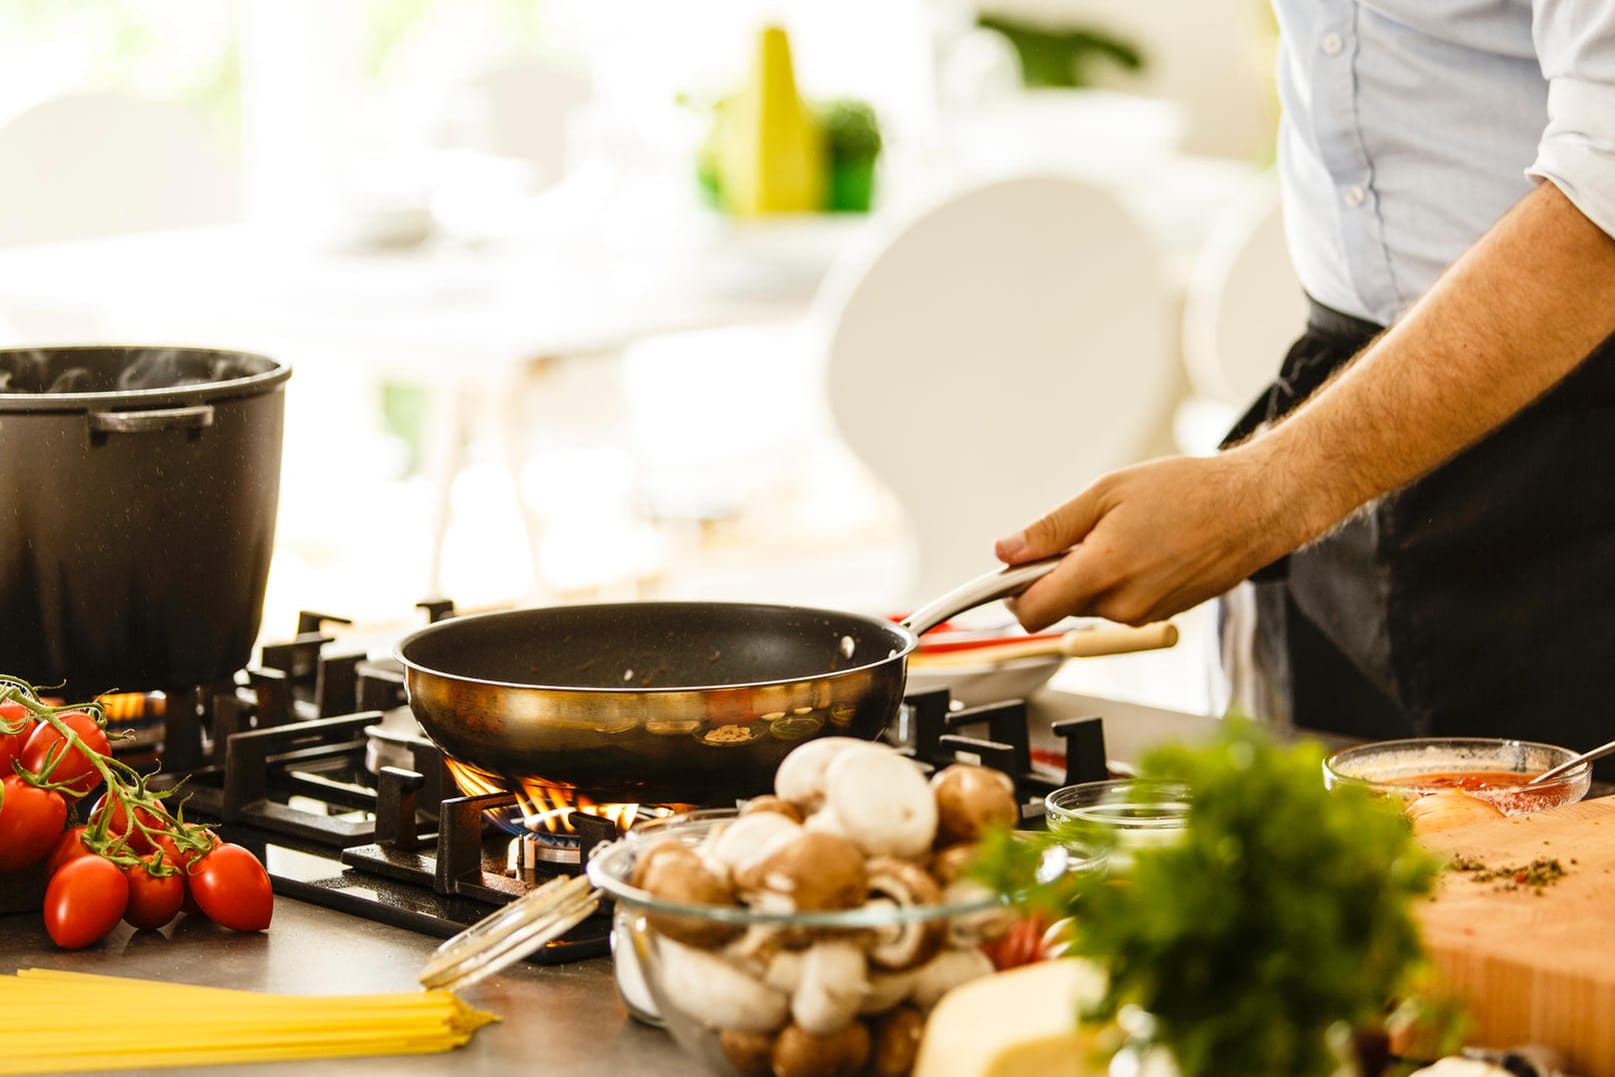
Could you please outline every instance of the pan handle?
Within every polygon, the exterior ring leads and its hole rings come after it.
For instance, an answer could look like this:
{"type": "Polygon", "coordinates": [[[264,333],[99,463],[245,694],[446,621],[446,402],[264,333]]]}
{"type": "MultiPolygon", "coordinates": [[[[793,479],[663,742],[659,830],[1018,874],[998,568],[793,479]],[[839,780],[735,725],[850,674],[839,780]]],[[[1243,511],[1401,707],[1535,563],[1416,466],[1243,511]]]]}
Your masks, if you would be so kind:
{"type": "Polygon", "coordinates": [[[1063,553],[1051,557],[991,571],[948,592],[911,613],[901,624],[917,636],[961,613],[995,600],[1019,594],[1054,569],[1064,557],[1063,553]]]}

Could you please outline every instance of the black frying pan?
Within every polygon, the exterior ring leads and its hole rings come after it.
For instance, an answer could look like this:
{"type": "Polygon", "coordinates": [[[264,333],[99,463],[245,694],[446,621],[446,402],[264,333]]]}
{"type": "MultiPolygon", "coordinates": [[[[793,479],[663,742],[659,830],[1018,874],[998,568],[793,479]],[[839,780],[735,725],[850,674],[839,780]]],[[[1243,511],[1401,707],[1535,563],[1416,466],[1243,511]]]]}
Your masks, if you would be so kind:
{"type": "Polygon", "coordinates": [[[852,613],[790,606],[730,603],[656,602],[567,606],[477,615],[446,620],[410,635],[398,647],[412,711],[431,738],[460,766],[462,787],[506,788],[522,777],[569,787],[599,803],[704,804],[766,792],[781,757],[806,738],[830,735],[875,739],[899,709],[908,659],[923,631],[967,610],[1023,590],[1059,562],[1054,558],[988,573],[917,611],[901,624],[852,613]]]}

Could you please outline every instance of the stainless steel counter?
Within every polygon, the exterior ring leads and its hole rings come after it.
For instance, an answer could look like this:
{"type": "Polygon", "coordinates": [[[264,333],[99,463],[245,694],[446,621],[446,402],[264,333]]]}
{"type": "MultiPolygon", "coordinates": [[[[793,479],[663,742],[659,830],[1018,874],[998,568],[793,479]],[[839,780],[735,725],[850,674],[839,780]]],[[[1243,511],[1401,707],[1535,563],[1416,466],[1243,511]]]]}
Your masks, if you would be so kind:
{"type": "MultiPolygon", "coordinates": [[[[348,994],[416,990],[415,975],[439,940],[277,896],[273,925],[262,935],[237,935],[199,918],[184,918],[158,933],[136,933],[123,924],[100,945],[78,952],[59,951],[50,941],[37,914],[0,916],[0,972],[37,967],[290,994],[348,994]]],[[[208,1073],[251,1075],[286,1073],[356,1077],[448,1073],[504,1077],[537,1072],[583,1077],[632,1074],[689,1077],[704,1072],[662,1032],[632,1020],[616,994],[609,957],[543,968],[523,963],[461,993],[467,1002],[500,1016],[502,1022],[480,1029],[466,1047],[449,1054],[219,1067],[208,1073]]],[[[1093,714],[1105,716],[1110,757],[1130,761],[1148,744],[1170,738],[1194,739],[1216,728],[1211,719],[1051,692],[1034,701],[1034,717],[1051,719],[1093,714]]],[[[125,1074],[185,1072],[131,1068],[125,1074]]]]}

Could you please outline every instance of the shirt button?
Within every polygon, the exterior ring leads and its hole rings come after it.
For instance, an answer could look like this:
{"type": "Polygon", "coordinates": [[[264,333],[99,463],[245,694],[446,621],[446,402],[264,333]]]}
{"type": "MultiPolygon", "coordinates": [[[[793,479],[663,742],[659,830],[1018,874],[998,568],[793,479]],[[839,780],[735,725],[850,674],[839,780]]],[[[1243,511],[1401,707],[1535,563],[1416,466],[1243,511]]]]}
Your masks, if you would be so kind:
{"type": "Polygon", "coordinates": [[[1365,188],[1361,185],[1354,184],[1345,188],[1343,194],[1344,200],[1348,206],[1355,208],[1360,206],[1365,202],[1367,195],[1365,188]]]}
{"type": "Polygon", "coordinates": [[[1324,54],[1331,57],[1337,56],[1343,50],[1344,44],[1342,37],[1336,33],[1330,33],[1321,39],[1321,48],[1324,54]]]}

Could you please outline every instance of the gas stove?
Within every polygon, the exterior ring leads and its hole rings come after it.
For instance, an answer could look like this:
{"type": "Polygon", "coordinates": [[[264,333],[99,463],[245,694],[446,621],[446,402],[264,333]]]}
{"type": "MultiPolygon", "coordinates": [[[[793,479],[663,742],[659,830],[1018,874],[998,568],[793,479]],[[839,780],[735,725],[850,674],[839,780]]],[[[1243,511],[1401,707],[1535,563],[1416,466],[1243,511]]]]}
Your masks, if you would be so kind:
{"type": "MultiPolygon", "coordinates": [[[[344,620],[305,611],[294,637],[262,646],[258,663],[218,690],[169,695],[160,772],[152,785],[171,789],[187,820],[214,823],[226,839],[249,848],[265,863],[277,894],[441,938],[454,935],[552,876],[579,873],[587,851],[658,809],[642,807],[619,820],[581,810],[567,811],[559,833],[524,829],[514,793],[460,794],[441,751],[423,735],[408,708],[402,669],[392,658],[339,649],[324,627],[344,620]]],[[[1109,777],[1101,719],[1080,717],[1054,722],[1050,732],[1066,747],[1059,765],[1034,761],[1024,700],[960,709],[942,688],[908,695],[887,738],[927,771],[961,760],[998,768],[1014,779],[1026,826],[1041,826],[1043,795],[1057,787],[1109,777]]],[[[596,914],[528,959],[542,964],[600,956],[609,950],[610,915],[596,914]]],[[[451,603],[423,603],[433,621],[453,615],[451,603]]]]}

